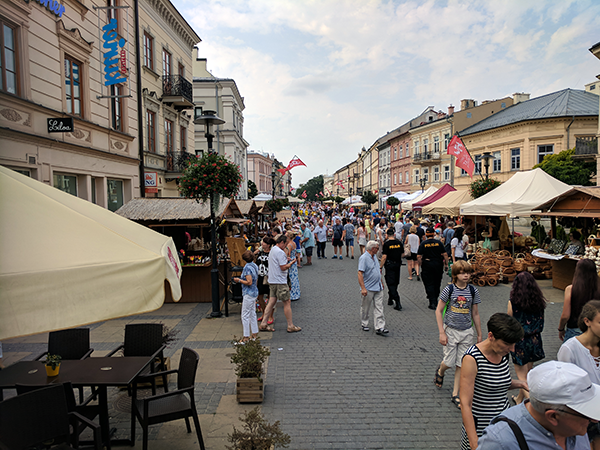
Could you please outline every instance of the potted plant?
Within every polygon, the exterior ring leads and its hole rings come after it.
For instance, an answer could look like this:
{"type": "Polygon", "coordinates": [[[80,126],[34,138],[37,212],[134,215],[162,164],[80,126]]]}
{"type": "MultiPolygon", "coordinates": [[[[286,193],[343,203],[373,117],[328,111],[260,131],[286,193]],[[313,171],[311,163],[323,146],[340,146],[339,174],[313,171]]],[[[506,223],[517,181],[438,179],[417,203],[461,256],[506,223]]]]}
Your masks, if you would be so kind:
{"type": "Polygon", "coordinates": [[[238,378],[236,385],[237,402],[242,403],[259,403],[263,401],[264,385],[262,377],[263,371],[263,365],[270,354],[270,350],[262,345],[259,339],[250,340],[243,344],[239,344],[238,339],[234,338],[232,342],[235,352],[231,357],[231,361],[235,366],[235,372],[238,378]]]}
{"type": "Polygon", "coordinates": [[[45,364],[47,375],[50,377],[58,376],[59,372],[60,364],[62,359],[60,355],[52,355],[48,354],[46,357],[45,364]]]}
{"type": "Polygon", "coordinates": [[[290,436],[281,430],[279,420],[270,425],[265,419],[263,415],[259,412],[258,406],[247,412],[239,418],[243,424],[243,428],[239,430],[234,426],[232,434],[228,434],[228,441],[234,445],[225,447],[230,450],[269,450],[278,447],[287,448],[290,441],[290,436]]]}

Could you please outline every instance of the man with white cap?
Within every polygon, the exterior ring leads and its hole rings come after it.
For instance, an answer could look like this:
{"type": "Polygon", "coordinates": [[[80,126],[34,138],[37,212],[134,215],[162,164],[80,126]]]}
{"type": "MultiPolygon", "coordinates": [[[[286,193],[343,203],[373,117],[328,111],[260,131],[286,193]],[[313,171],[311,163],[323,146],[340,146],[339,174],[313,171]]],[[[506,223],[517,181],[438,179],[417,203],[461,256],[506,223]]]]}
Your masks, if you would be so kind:
{"type": "Polygon", "coordinates": [[[592,383],[587,372],[573,364],[556,361],[549,361],[538,366],[531,370],[527,377],[530,399],[505,411],[493,420],[484,431],[477,448],[482,450],[513,449],[555,449],[559,447],[566,450],[579,450],[590,449],[590,444],[586,434],[589,423],[597,423],[600,418],[600,386],[592,383]]]}

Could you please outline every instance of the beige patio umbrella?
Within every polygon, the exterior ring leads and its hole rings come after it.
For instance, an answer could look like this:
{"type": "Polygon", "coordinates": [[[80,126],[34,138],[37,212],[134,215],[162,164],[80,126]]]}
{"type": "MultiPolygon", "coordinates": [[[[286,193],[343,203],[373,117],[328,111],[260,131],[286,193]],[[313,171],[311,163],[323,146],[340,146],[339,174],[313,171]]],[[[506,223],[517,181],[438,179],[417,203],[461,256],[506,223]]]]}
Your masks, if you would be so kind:
{"type": "Polygon", "coordinates": [[[168,280],[174,300],[179,300],[181,296],[180,278],[181,268],[172,239],[122,217],[94,204],[0,166],[0,316],[0,340],[20,336],[79,326],[105,320],[156,310],[164,303],[164,280],[168,280]]]}

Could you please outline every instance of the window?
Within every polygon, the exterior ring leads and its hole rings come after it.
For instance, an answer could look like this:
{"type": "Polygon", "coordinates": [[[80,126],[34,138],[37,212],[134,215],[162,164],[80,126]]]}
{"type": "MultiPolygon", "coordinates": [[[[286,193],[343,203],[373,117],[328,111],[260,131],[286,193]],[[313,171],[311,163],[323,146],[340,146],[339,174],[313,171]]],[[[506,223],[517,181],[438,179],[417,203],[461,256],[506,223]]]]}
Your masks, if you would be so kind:
{"type": "Polygon", "coordinates": [[[467,112],[466,117],[468,118],[472,118],[472,114],[471,112],[467,112]]]}
{"type": "Polygon", "coordinates": [[[165,119],[165,139],[166,153],[173,153],[174,138],[173,133],[174,132],[173,127],[173,122],[167,119],[165,119]]]}
{"type": "Polygon", "coordinates": [[[591,92],[591,90],[595,90],[596,86],[597,85],[591,85],[589,89],[591,92]]]}
{"type": "Polygon", "coordinates": [[[419,141],[415,141],[414,144],[414,154],[415,156],[419,154],[420,152],[420,143],[419,141]]]}
{"type": "Polygon", "coordinates": [[[394,160],[398,159],[397,158],[397,148],[394,148],[394,160]]]}
{"type": "Polygon", "coordinates": [[[185,126],[181,126],[180,129],[180,148],[182,152],[185,152],[187,147],[187,129],[185,126]]]}
{"type": "MultiPolygon", "coordinates": [[[[117,19],[117,13],[118,9],[108,8],[106,9],[107,13],[107,17],[108,21],[112,20],[113,19],[117,19]]],[[[117,6],[117,1],[115,0],[107,0],[106,3],[107,7],[112,7],[117,6]]]]}
{"type": "Polygon", "coordinates": [[[481,174],[482,165],[481,156],[483,155],[476,155],[474,160],[475,164],[475,168],[474,173],[477,174],[481,174]]]}
{"type": "Polygon", "coordinates": [[[468,175],[468,172],[461,168],[461,176],[464,176],[468,175]]]}
{"type": "Polygon", "coordinates": [[[153,53],[153,42],[154,40],[148,33],[144,32],[143,42],[144,50],[144,66],[154,71],[154,67],[153,60],[154,62],[153,53]]]}
{"type": "Polygon", "coordinates": [[[429,169],[427,168],[423,168],[423,178],[427,181],[429,181],[429,169]]]}
{"type": "Polygon", "coordinates": [[[495,159],[493,161],[493,172],[501,172],[501,152],[499,151],[497,152],[495,152],[491,155],[493,155],[495,159]]]}
{"type": "Polygon", "coordinates": [[[450,181],[451,177],[450,167],[449,165],[445,165],[444,168],[444,176],[443,174],[444,181],[450,181]]]}
{"type": "Polygon", "coordinates": [[[437,137],[434,137],[434,151],[435,153],[439,153],[440,151],[440,141],[439,136],[435,136],[437,137]]]}
{"type": "Polygon", "coordinates": [[[423,153],[427,153],[428,151],[428,138],[424,138],[423,141],[423,153]]]}
{"type": "Polygon", "coordinates": [[[119,131],[123,131],[123,98],[119,97],[123,93],[122,86],[118,85],[113,85],[110,89],[110,95],[114,97],[110,99],[111,105],[111,124],[112,128],[119,131]]]}
{"type": "Polygon", "coordinates": [[[394,177],[394,185],[398,184],[397,183],[397,175],[395,172],[394,177]]]}
{"type": "Polygon", "coordinates": [[[185,67],[180,61],[178,64],[178,75],[179,75],[183,78],[185,78],[185,67]]]}
{"type": "Polygon", "coordinates": [[[108,209],[113,212],[123,206],[123,181],[107,179],[108,209]]]}
{"type": "Polygon", "coordinates": [[[148,140],[147,151],[154,153],[156,153],[156,114],[148,109],[147,111],[146,117],[147,123],[147,132],[148,140]]]}
{"type": "Polygon", "coordinates": [[[506,107],[506,103],[504,102],[501,103],[501,108],[505,108],[506,107]]]}
{"type": "Polygon", "coordinates": [[[58,174],[53,174],[53,183],[54,187],[64,192],[66,192],[72,195],[77,196],[77,176],[58,174]]]}
{"type": "Polygon", "coordinates": [[[65,88],[67,109],[67,113],[79,116],[83,116],[82,107],[82,98],[81,75],[82,64],[80,63],[69,56],[65,56],[65,88]]]}
{"type": "Polygon", "coordinates": [[[449,145],[450,139],[450,135],[451,134],[448,133],[444,134],[444,150],[447,151],[449,145]]]}
{"type": "Polygon", "coordinates": [[[172,56],[169,52],[164,49],[163,50],[163,76],[169,76],[172,74],[171,65],[172,56]]]}
{"type": "Polygon", "coordinates": [[[511,149],[511,170],[520,170],[520,150],[521,149],[517,148],[515,149],[511,149]]]}
{"type": "Polygon", "coordinates": [[[0,91],[16,94],[18,89],[17,82],[17,60],[16,43],[15,30],[0,19],[0,24],[2,28],[2,33],[0,33],[0,43],[1,47],[0,62],[1,75],[0,78],[0,91]]]}
{"type": "Polygon", "coordinates": [[[410,184],[410,180],[409,171],[406,171],[405,174],[405,182],[406,184],[410,184]]]}
{"type": "Polygon", "coordinates": [[[539,146],[538,147],[538,164],[541,163],[546,155],[550,155],[554,153],[553,150],[553,145],[541,145],[539,146]]]}
{"type": "Polygon", "coordinates": [[[419,176],[420,174],[419,169],[414,169],[413,176],[414,174],[414,183],[417,184],[419,183],[419,176]]]}
{"type": "Polygon", "coordinates": [[[434,182],[439,182],[440,180],[440,173],[439,166],[438,168],[437,166],[433,168],[434,182]]]}

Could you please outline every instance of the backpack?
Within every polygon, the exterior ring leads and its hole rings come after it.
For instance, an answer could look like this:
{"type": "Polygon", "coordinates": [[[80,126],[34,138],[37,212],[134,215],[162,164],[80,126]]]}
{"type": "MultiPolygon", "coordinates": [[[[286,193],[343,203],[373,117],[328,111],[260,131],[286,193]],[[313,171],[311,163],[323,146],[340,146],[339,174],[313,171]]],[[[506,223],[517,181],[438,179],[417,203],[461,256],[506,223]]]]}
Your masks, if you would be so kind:
{"type": "MultiPolygon", "coordinates": [[[[446,303],[444,307],[443,314],[443,318],[445,317],[446,311],[452,295],[454,290],[454,283],[451,283],[449,287],[449,299],[446,303]]],[[[471,284],[469,282],[468,286],[471,294],[472,300],[473,301],[474,301],[475,293],[475,287],[471,284]]],[[[474,325],[472,319],[472,326],[474,325]]]]}

